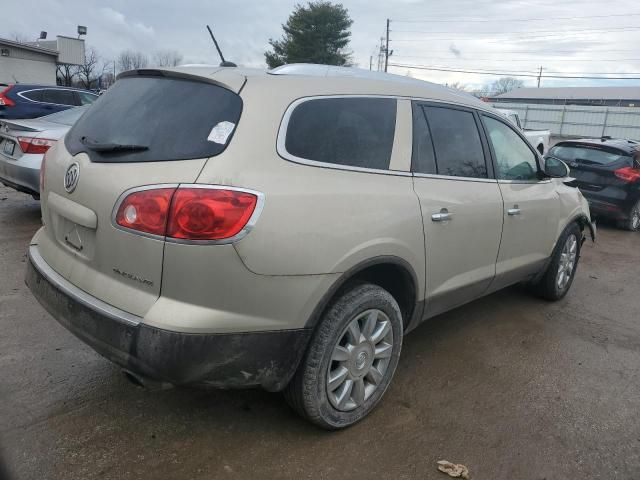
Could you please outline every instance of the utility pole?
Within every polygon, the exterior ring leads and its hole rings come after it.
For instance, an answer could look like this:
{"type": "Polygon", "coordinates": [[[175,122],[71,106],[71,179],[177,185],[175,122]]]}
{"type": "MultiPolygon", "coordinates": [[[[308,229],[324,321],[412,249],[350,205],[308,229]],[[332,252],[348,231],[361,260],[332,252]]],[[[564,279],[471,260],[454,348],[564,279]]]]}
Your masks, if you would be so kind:
{"type": "Polygon", "coordinates": [[[540,88],[542,73],[543,68],[544,67],[540,66],[539,73],[537,81],[537,88],[540,88]]]}
{"type": "Polygon", "coordinates": [[[385,50],[384,52],[385,56],[384,71],[387,72],[388,68],[389,48],[389,35],[390,19],[386,19],[386,41],[385,50]]]}
{"type": "Polygon", "coordinates": [[[372,69],[373,55],[371,55],[370,58],[370,72],[372,69]]]}

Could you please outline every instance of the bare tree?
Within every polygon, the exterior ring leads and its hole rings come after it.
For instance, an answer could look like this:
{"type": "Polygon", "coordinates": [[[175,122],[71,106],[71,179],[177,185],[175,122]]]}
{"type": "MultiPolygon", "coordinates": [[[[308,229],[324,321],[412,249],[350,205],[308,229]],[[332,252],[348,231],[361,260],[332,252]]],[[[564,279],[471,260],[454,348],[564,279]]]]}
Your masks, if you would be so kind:
{"type": "Polygon", "coordinates": [[[158,50],[153,55],[153,65],[160,67],[174,67],[180,64],[183,60],[183,56],[180,52],[173,50],[158,50]]]}
{"type": "Polygon", "coordinates": [[[87,90],[96,84],[99,77],[102,72],[98,73],[100,69],[100,57],[97,52],[92,46],[85,50],[85,59],[84,64],[78,67],[78,74],[81,85],[87,90]]]}
{"type": "Polygon", "coordinates": [[[492,95],[498,95],[509,92],[516,89],[523,87],[524,83],[523,81],[513,77],[504,77],[499,79],[492,83],[491,87],[491,91],[492,95]]]}
{"type": "Polygon", "coordinates": [[[462,82],[457,81],[444,85],[446,86],[453,89],[465,92],[469,92],[469,88],[468,85],[462,83],[462,82]]]}
{"type": "Polygon", "coordinates": [[[126,50],[121,52],[117,58],[116,63],[119,71],[124,71],[141,68],[145,68],[149,63],[147,55],[141,52],[132,50],[126,50]]]}
{"type": "Polygon", "coordinates": [[[64,86],[73,86],[74,79],[78,76],[78,65],[58,64],[56,74],[58,84],[64,86]]]}

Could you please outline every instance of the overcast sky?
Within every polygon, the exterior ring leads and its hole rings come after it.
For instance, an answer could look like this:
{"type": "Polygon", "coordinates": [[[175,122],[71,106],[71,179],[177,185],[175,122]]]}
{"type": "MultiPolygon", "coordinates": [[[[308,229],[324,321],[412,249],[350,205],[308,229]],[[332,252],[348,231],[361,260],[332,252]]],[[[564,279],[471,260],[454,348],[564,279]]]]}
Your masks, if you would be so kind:
{"type": "MultiPolygon", "coordinates": [[[[640,71],[640,4],[635,0],[573,0],[452,0],[448,1],[388,0],[384,2],[355,0],[343,2],[353,19],[351,49],[357,66],[368,69],[370,56],[374,54],[374,70],[377,64],[376,49],[384,32],[386,19],[391,18],[391,62],[404,65],[420,65],[438,68],[533,73],[542,65],[545,72],[617,74],[640,71]]],[[[123,49],[136,49],[150,54],[157,49],[173,49],[181,52],[188,63],[219,63],[205,28],[206,23],[212,25],[226,58],[246,66],[265,67],[263,54],[270,38],[280,38],[283,24],[296,2],[280,0],[184,0],[171,2],[163,0],[4,0],[0,36],[9,38],[15,33],[36,38],[41,30],[49,31],[49,39],[57,34],[74,36],[78,24],[88,26],[87,45],[95,47],[104,58],[113,59],[123,49]]],[[[443,83],[459,82],[475,88],[500,77],[480,74],[421,70],[390,66],[391,72],[443,83]]],[[[602,85],[640,85],[640,81],[564,80],[543,79],[543,86],[602,85]]],[[[522,77],[526,85],[535,86],[536,78],[522,77]]]]}

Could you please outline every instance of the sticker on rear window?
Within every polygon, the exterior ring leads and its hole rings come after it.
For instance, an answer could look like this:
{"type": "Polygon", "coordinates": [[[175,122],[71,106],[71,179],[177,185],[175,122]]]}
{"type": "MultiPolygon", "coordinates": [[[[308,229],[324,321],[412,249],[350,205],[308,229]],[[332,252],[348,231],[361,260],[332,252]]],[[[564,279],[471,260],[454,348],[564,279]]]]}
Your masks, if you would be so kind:
{"type": "Polygon", "coordinates": [[[234,123],[227,121],[222,121],[213,127],[210,133],[207,138],[207,140],[216,143],[224,145],[226,142],[229,136],[233,131],[235,127],[234,123]]]}

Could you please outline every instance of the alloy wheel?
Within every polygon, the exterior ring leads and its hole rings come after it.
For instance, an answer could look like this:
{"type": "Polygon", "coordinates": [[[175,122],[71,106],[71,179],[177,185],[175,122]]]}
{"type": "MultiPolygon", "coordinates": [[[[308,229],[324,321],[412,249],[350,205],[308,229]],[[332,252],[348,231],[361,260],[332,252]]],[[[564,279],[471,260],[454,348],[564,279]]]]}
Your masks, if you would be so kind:
{"type": "Polygon", "coordinates": [[[329,400],[335,409],[342,411],[351,411],[363,405],[379,387],[387,371],[392,353],[393,345],[393,333],[390,319],[383,311],[376,309],[370,309],[359,314],[351,320],[340,336],[333,350],[327,373],[327,392],[329,400]]]}
{"type": "Polygon", "coordinates": [[[557,286],[560,291],[564,290],[570,282],[576,262],[577,256],[578,242],[577,238],[573,233],[567,237],[560,258],[556,281],[557,286]]]}

